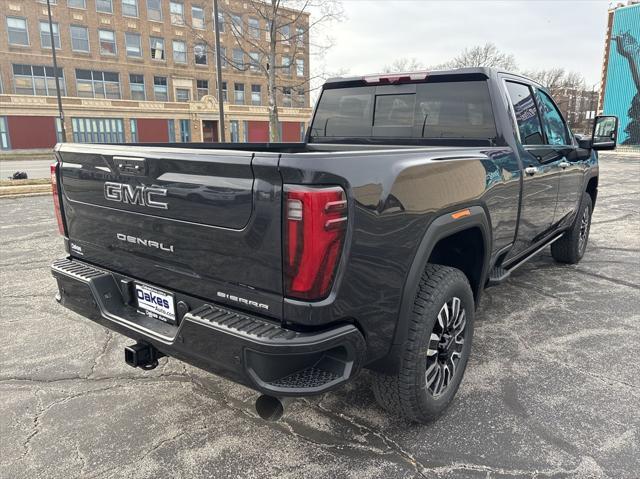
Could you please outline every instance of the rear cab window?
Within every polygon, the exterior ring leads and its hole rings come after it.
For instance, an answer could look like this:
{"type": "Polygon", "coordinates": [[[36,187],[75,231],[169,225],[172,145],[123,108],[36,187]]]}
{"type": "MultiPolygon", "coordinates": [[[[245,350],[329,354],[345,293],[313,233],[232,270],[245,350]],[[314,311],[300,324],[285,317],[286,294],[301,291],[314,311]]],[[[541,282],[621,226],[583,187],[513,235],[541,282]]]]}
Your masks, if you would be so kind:
{"type": "Polygon", "coordinates": [[[419,83],[330,88],[323,90],[310,131],[310,142],[330,142],[345,139],[399,140],[409,139],[428,144],[450,144],[456,140],[484,146],[493,144],[497,135],[488,86],[486,80],[455,81],[434,81],[419,83]]]}

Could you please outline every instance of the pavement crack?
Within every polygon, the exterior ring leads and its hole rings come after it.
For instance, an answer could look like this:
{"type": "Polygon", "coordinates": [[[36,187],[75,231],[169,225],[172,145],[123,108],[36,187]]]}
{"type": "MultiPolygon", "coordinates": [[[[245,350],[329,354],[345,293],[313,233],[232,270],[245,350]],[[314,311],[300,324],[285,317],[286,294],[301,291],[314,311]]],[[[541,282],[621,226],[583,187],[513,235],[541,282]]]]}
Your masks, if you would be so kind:
{"type": "Polygon", "coordinates": [[[113,334],[110,330],[105,328],[106,336],[104,343],[100,351],[94,360],[91,368],[89,373],[86,378],[91,378],[94,374],[98,363],[101,358],[105,355],[109,345],[113,338],[113,334]]]}
{"type": "Polygon", "coordinates": [[[572,271],[574,271],[584,275],[593,277],[614,283],[615,284],[628,287],[635,289],[640,290],[640,285],[639,285],[623,280],[609,277],[601,274],[588,271],[577,268],[573,268],[572,271]]]}

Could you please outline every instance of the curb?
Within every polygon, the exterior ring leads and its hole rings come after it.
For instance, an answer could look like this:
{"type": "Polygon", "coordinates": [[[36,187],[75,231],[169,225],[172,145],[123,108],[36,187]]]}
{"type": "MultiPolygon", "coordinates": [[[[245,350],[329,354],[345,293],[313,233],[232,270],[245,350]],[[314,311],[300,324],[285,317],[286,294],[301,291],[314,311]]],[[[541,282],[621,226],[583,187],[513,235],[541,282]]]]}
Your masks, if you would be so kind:
{"type": "Polygon", "coordinates": [[[51,184],[37,184],[35,185],[30,185],[10,186],[0,187],[0,198],[37,195],[51,194],[51,184]]]}

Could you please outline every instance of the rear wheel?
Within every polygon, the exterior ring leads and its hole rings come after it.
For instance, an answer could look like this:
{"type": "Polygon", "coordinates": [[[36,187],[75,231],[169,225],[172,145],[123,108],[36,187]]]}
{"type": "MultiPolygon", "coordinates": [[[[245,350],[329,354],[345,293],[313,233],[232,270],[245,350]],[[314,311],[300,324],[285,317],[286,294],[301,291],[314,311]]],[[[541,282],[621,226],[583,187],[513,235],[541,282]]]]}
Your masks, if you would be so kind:
{"type": "Polygon", "coordinates": [[[459,269],[438,265],[428,264],[421,278],[418,293],[414,301],[407,337],[402,349],[401,367],[395,375],[374,373],[373,390],[378,403],[387,410],[417,422],[428,422],[439,416],[451,402],[461,382],[470,352],[473,333],[474,303],[472,291],[466,276],[459,269]]]}
{"type": "Polygon", "coordinates": [[[562,237],[551,245],[551,254],[556,261],[565,263],[574,264],[578,263],[584,255],[587,246],[590,229],[592,210],[592,201],[589,194],[583,192],[583,197],[576,218],[572,227],[564,233],[562,237]]]}

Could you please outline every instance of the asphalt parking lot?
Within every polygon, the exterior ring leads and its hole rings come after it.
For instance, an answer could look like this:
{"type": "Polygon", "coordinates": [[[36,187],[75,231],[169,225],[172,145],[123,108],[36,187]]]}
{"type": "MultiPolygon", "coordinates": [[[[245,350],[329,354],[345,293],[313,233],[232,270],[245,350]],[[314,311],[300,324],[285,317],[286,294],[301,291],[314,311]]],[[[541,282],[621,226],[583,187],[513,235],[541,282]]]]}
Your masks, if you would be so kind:
{"type": "Polygon", "coordinates": [[[281,422],[265,423],[253,412],[254,392],[171,359],[161,359],[161,367],[149,372],[131,369],[123,361],[123,346],[131,342],[56,305],[56,287],[48,269],[52,260],[64,255],[48,196],[0,200],[0,468],[0,477],[197,477],[384,478],[407,477],[506,478],[519,477],[638,478],[640,472],[640,156],[602,155],[600,188],[587,255],[578,266],[555,265],[547,250],[517,271],[506,284],[486,290],[477,318],[472,358],[456,400],[446,415],[430,426],[413,425],[385,414],[374,402],[366,373],[344,388],[320,397],[294,402],[281,422]]]}

